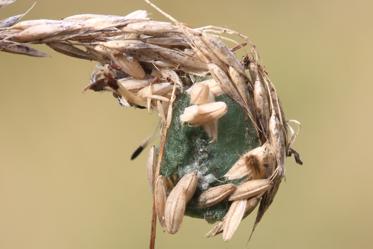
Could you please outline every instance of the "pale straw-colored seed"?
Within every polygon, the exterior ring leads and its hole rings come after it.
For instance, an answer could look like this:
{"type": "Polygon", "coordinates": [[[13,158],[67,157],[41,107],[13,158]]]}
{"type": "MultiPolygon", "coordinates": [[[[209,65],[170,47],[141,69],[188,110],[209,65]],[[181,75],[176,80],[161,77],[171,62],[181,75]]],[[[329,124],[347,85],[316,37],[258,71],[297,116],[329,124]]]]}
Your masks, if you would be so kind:
{"type": "Polygon", "coordinates": [[[180,186],[184,190],[186,198],[186,200],[188,203],[193,196],[197,187],[198,183],[198,179],[197,172],[194,171],[183,176],[179,181],[176,186],[180,186]]]}
{"type": "Polygon", "coordinates": [[[39,20],[28,20],[22,21],[12,26],[12,29],[19,30],[24,30],[31,27],[41,25],[50,25],[59,24],[62,22],[59,20],[41,19],[37,19],[39,20]]]}
{"type": "Polygon", "coordinates": [[[155,146],[152,146],[149,151],[149,152],[146,164],[147,178],[150,189],[153,191],[154,181],[154,176],[155,176],[154,172],[156,164],[157,154],[157,148],[156,150],[155,146]]]}
{"type": "Polygon", "coordinates": [[[262,126],[264,130],[264,132],[268,131],[268,125],[270,113],[269,102],[267,92],[261,81],[257,78],[254,83],[254,92],[253,90],[254,103],[257,113],[257,115],[262,126]]]}
{"type": "Polygon", "coordinates": [[[232,203],[225,217],[224,216],[223,229],[223,240],[225,241],[230,240],[233,236],[239,225],[245,213],[247,201],[245,200],[239,200],[232,202],[232,203]]]}
{"type": "Polygon", "coordinates": [[[52,36],[55,36],[63,32],[66,33],[75,31],[80,28],[80,26],[74,23],[68,22],[64,22],[60,21],[60,22],[51,23],[47,24],[41,24],[27,28],[24,30],[12,36],[12,40],[19,42],[32,42],[42,40],[46,38],[48,38],[52,36]]]}
{"type": "Polygon", "coordinates": [[[165,227],[165,209],[167,197],[167,193],[166,182],[164,176],[160,175],[156,179],[154,187],[154,192],[155,208],[157,216],[162,227],[165,227]]]}
{"type": "Polygon", "coordinates": [[[220,221],[216,223],[213,227],[205,236],[208,238],[214,237],[215,236],[223,232],[223,223],[224,225],[223,221],[220,221]]]}
{"type": "Polygon", "coordinates": [[[254,62],[250,62],[248,67],[249,75],[250,73],[251,82],[255,82],[258,78],[259,79],[258,67],[257,66],[254,62]]]}
{"type": "Polygon", "coordinates": [[[243,74],[238,72],[234,67],[230,66],[228,71],[229,73],[229,75],[235,85],[237,90],[245,104],[248,105],[248,98],[247,83],[247,79],[243,74]]]}
{"type": "Polygon", "coordinates": [[[185,210],[187,202],[186,201],[186,197],[183,190],[181,188],[177,188],[175,187],[171,192],[167,199],[165,207],[165,221],[166,231],[171,234],[175,234],[179,229],[182,223],[185,210]]]}
{"type": "Polygon", "coordinates": [[[236,70],[243,75],[245,75],[245,73],[243,65],[242,65],[234,54],[218,37],[202,32],[202,38],[203,40],[206,44],[214,53],[218,58],[226,64],[231,66],[236,70]]]}
{"type": "Polygon", "coordinates": [[[196,84],[191,88],[189,92],[190,98],[190,102],[197,105],[204,104],[212,102],[214,102],[214,96],[211,92],[208,85],[202,84],[196,84]]]}
{"type": "Polygon", "coordinates": [[[165,221],[166,229],[168,233],[175,234],[179,229],[182,222],[186,206],[188,202],[193,196],[197,186],[198,178],[196,172],[192,172],[183,176],[172,190],[169,195],[166,202],[165,209],[165,221]]]}
{"type": "Polygon", "coordinates": [[[193,105],[186,108],[185,108],[184,112],[180,117],[181,122],[184,122],[189,123],[193,125],[202,125],[218,119],[222,117],[227,111],[227,105],[223,102],[211,102],[213,103],[209,103],[200,105],[193,105]]]}
{"type": "Polygon", "coordinates": [[[191,87],[187,90],[187,92],[190,91],[196,86],[202,84],[200,85],[205,85],[209,87],[210,92],[216,97],[222,95],[223,93],[223,92],[219,84],[213,79],[206,79],[208,80],[201,81],[197,83],[196,83],[191,87]]]}
{"type": "Polygon", "coordinates": [[[217,65],[209,62],[208,67],[209,71],[211,74],[213,78],[220,86],[223,91],[237,101],[242,102],[242,100],[234,86],[233,83],[226,73],[217,65]]]}
{"type": "Polygon", "coordinates": [[[255,180],[251,180],[241,184],[241,185],[237,186],[237,189],[232,194],[229,198],[230,201],[242,200],[245,199],[245,200],[259,195],[265,192],[271,187],[271,183],[270,180],[266,179],[259,179],[255,180]]]}
{"type": "Polygon", "coordinates": [[[120,67],[120,69],[124,72],[128,74],[136,79],[144,79],[146,74],[144,70],[138,61],[134,58],[130,56],[127,56],[123,54],[114,54],[116,55],[111,55],[111,59],[112,59],[114,64],[120,67]]]}
{"type": "Polygon", "coordinates": [[[215,205],[219,203],[224,200],[235,191],[236,188],[234,184],[229,183],[227,184],[221,185],[214,187],[210,188],[207,190],[201,193],[198,199],[198,203],[199,207],[204,208],[210,207],[215,205]]]}

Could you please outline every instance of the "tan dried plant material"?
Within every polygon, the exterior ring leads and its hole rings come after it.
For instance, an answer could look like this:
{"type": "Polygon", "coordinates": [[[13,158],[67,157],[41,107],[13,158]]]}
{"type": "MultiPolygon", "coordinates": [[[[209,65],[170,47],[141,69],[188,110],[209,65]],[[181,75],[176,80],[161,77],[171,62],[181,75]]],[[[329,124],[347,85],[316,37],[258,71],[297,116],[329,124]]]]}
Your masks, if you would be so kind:
{"type": "Polygon", "coordinates": [[[205,208],[213,206],[221,202],[227,198],[229,196],[236,190],[236,186],[233,184],[229,183],[227,184],[221,185],[214,187],[210,188],[207,190],[201,193],[198,199],[198,203],[201,208],[205,208]]]}
{"type": "Polygon", "coordinates": [[[245,214],[247,201],[245,200],[235,200],[231,205],[228,211],[228,212],[224,218],[223,225],[222,230],[223,228],[223,240],[226,241],[231,239],[232,238],[240,223],[245,214]]]}
{"type": "Polygon", "coordinates": [[[270,180],[266,179],[260,179],[256,180],[251,180],[244,183],[238,186],[237,188],[232,194],[229,198],[230,201],[242,200],[243,199],[248,199],[255,196],[259,195],[265,192],[271,187],[271,183],[270,180]]]}
{"type": "Polygon", "coordinates": [[[148,160],[147,158],[147,163],[146,167],[148,184],[149,184],[151,190],[153,191],[154,181],[155,170],[157,155],[157,150],[155,146],[152,146],[149,151],[148,160]]]}
{"type": "MultiPolygon", "coordinates": [[[[299,131],[290,124],[301,125],[296,121],[286,120],[276,89],[260,60],[255,46],[247,36],[236,31],[211,25],[193,29],[180,22],[149,1],[144,0],[171,21],[153,21],[145,10],[134,11],[125,16],[93,14],[79,14],[56,20],[42,19],[21,21],[33,7],[21,14],[0,20],[0,51],[37,57],[47,57],[45,53],[33,48],[32,44],[43,44],[62,54],[79,59],[94,61],[98,63],[85,90],[109,92],[122,106],[145,109],[157,112],[160,119],[159,146],[151,147],[147,163],[147,177],[153,193],[153,207],[150,249],[155,247],[157,219],[166,232],[173,234],[177,232],[182,224],[184,215],[193,215],[217,223],[206,236],[210,237],[223,233],[223,240],[230,240],[243,219],[259,206],[254,227],[258,224],[275,197],[285,173],[285,157],[293,155],[298,163],[302,163],[297,152],[292,148],[299,131]],[[246,55],[241,61],[236,53],[242,48],[246,55]],[[172,160],[167,160],[178,158],[180,163],[172,168],[172,160]],[[231,49],[225,41],[235,45],[231,49]],[[214,159],[214,164],[208,164],[214,159]]],[[[132,159],[136,158],[152,140],[150,135],[134,152],[132,159]]],[[[15,2],[14,0],[0,0],[0,8],[15,2]]]]}
{"type": "Polygon", "coordinates": [[[194,194],[197,187],[198,178],[196,172],[192,172],[180,178],[180,180],[172,190],[167,198],[165,206],[165,223],[167,232],[172,234],[176,233],[179,229],[183,219],[186,206],[194,194]]]}
{"type": "Polygon", "coordinates": [[[184,112],[180,117],[181,122],[189,123],[192,125],[202,125],[218,119],[222,117],[227,111],[227,105],[223,102],[211,102],[213,103],[209,103],[200,105],[193,105],[186,108],[185,108],[184,112]]]}
{"type": "Polygon", "coordinates": [[[165,177],[160,175],[161,176],[158,176],[155,182],[154,192],[155,200],[156,213],[160,222],[161,226],[165,228],[165,208],[167,196],[167,189],[165,177]]]}

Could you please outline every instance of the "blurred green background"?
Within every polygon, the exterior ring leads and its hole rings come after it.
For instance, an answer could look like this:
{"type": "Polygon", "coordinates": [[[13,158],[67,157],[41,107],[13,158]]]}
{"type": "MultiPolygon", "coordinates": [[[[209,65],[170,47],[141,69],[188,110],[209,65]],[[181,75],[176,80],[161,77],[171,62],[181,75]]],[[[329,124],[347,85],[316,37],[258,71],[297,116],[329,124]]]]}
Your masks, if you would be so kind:
{"type": "MultiPolygon", "coordinates": [[[[205,221],[186,218],[180,232],[173,236],[158,232],[157,248],[261,248],[313,248],[370,248],[373,242],[372,157],[372,81],[373,31],[372,2],[331,0],[298,1],[294,0],[274,1],[245,0],[233,1],[174,1],[158,0],[157,4],[182,21],[194,27],[211,24],[229,27],[249,35],[258,47],[264,63],[277,87],[288,118],[296,119],[302,122],[303,128],[295,146],[302,154],[305,165],[299,167],[290,158],[287,162],[287,176],[274,203],[258,228],[250,244],[246,245],[253,218],[244,221],[231,243],[225,243],[220,238],[206,239],[203,235],[211,228],[205,221]]],[[[1,87],[0,96],[0,249],[101,249],[148,248],[151,207],[151,195],[146,181],[145,166],[146,153],[133,163],[129,159],[132,150],[153,130],[157,120],[156,115],[139,110],[121,108],[109,94],[81,93],[82,88],[87,84],[94,64],[62,56],[42,47],[52,55],[44,60],[0,53],[1,87]]],[[[155,18],[163,18],[142,1],[107,0],[63,1],[39,0],[37,5],[27,18],[60,18],[79,13],[102,13],[122,15],[137,9],[149,9],[155,18]]],[[[17,3],[0,10],[1,18],[22,12],[32,4],[32,0],[19,0],[17,3]]]]}

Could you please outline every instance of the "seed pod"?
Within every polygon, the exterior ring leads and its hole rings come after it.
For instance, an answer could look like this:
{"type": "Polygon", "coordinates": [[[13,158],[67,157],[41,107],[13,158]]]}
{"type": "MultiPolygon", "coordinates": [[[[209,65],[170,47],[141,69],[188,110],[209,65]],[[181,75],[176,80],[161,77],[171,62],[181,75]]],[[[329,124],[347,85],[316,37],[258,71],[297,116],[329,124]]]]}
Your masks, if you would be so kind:
{"type": "Polygon", "coordinates": [[[231,80],[227,75],[220,67],[215,64],[209,62],[208,67],[209,71],[211,74],[213,78],[220,86],[223,91],[230,96],[239,103],[242,103],[242,98],[239,96],[237,91],[234,86],[232,81],[231,80]]]}
{"type": "Polygon", "coordinates": [[[46,24],[41,24],[27,28],[19,33],[13,36],[12,35],[12,40],[25,43],[28,42],[33,42],[42,40],[50,37],[55,36],[63,32],[63,33],[67,34],[67,33],[75,31],[80,28],[80,26],[74,23],[59,21],[61,22],[57,22],[46,24]]]}
{"type": "Polygon", "coordinates": [[[118,65],[122,71],[137,79],[144,79],[145,77],[145,72],[144,70],[138,61],[132,57],[124,55],[125,54],[117,54],[115,55],[111,55],[112,61],[113,59],[114,64],[118,65]]]}
{"type": "Polygon", "coordinates": [[[233,201],[247,199],[261,194],[268,190],[271,186],[270,180],[266,179],[257,179],[259,180],[254,180],[248,181],[238,186],[237,188],[229,198],[229,201],[233,201]]]}
{"type": "Polygon", "coordinates": [[[147,178],[150,189],[153,191],[154,185],[154,172],[156,164],[157,156],[157,149],[154,147],[156,146],[152,146],[149,151],[149,153],[146,165],[147,174],[147,178]]]}
{"type": "Polygon", "coordinates": [[[210,102],[214,102],[214,97],[212,93],[211,93],[208,85],[202,84],[197,84],[191,88],[189,92],[190,96],[190,101],[191,103],[196,105],[210,103],[210,102]]]}
{"type": "Polygon", "coordinates": [[[191,198],[192,198],[197,187],[198,181],[198,179],[197,172],[192,172],[183,176],[179,181],[176,186],[180,185],[179,186],[184,190],[186,198],[186,201],[189,202],[191,198]]]}
{"type": "Polygon", "coordinates": [[[167,196],[166,183],[165,178],[161,175],[156,179],[155,183],[154,188],[155,208],[159,221],[162,227],[165,227],[165,208],[167,196]]]}
{"type": "Polygon", "coordinates": [[[246,208],[247,201],[245,200],[237,200],[232,203],[228,211],[228,212],[224,218],[223,227],[223,240],[225,241],[230,240],[233,236],[239,225],[244,215],[246,208]]]}
{"type": "Polygon", "coordinates": [[[222,117],[227,111],[227,105],[223,102],[211,102],[213,103],[209,103],[200,105],[193,105],[186,108],[185,108],[184,112],[180,117],[181,122],[185,122],[189,123],[193,125],[202,125],[218,119],[222,117]]]}
{"type": "Polygon", "coordinates": [[[229,75],[235,85],[236,88],[243,101],[246,105],[248,108],[248,100],[247,83],[247,79],[234,68],[230,66],[229,69],[229,75]]]}
{"type": "Polygon", "coordinates": [[[257,113],[257,116],[262,127],[264,132],[267,132],[268,130],[269,114],[270,116],[269,102],[267,92],[263,85],[263,84],[258,77],[255,81],[254,86],[254,92],[253,94],[254,98],[254,102],[257,113]]]}
{"type": "Polygon", "coordinates": [[[186,201],[186,197],[183,190],[175,187],[171,192],[167,199],[165,209],[165,221],[166,231],[171,234],[175,234],[178,231],[183,220],[184,215],[187,202],[186,201]]]}
{"type": "Polygon", "coordinates": [[[194,88],[195,87],[199,85],[204,85],[208,86],[210,91],[215,97],[219,96],[223,94],[223,92],[219,84],[213,79],[209,79],[207,80],[201,81],[197,83],[196,83],[186,91],[189,93],[190,95],[190,93],[194,88]]]}
{"type": "Polygon", "coordinates": [[[234,192],[236,188],[234,184],[229,183],[227,184],[221,185],[214,187],[210,188],[207,190],[201,193],[198,199],[198,203],[199,207],[204,208],[210,207],[222,201],[227,198],[230,194],[234,192]]]}
{"type": "Polygon", "coordinates": [[[258,78],[259,79],[258,71],[258,67],[257,66],[254,62],[250,62],[248,68],[251,80],[251,82],[255,82],[258,78]]]}
{"type": "Polygon", "coordinates": [[[168,233],[175,234],[179,229],[182,222],[187,202],[192,198],[196,189],[198,181],[196,173],[197,172],[193,172],[183,176],[172,190],[169,195],[166,202],[165,211],[165,221],[166,229],[168,233]]]}
{"type": "Polygon", "coordinates": [[[24,30],[31,27],[41,25],[50,25],[59,24],[62,22],[59,20],[41,19],[37,19],[39,20],[28,20],[22,21],[12,26],[12,29],[19,30],[24,30]]]}

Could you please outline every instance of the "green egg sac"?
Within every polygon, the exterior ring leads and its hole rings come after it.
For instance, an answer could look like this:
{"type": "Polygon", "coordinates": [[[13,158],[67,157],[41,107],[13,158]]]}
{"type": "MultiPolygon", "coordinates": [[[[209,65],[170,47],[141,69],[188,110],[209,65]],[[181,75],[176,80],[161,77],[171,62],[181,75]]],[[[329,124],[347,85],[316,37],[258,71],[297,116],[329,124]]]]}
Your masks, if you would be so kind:
{"type": "Polygon", "coordinates": [[[198,207],[197,200],[201,192],[215,186],[227,183],[223,176],[244,153],[261,145],[255,129],[251,121],[241,106],[225,94],[217,97],[215,101],[222,101],[226,103],[229,111],[218,121],[218,141],[212,142],[202,127],[193,127],[187,124],[181,124],[180,117],[186,107],[190,106],[190,98],[188,94],[184,93],[178,96],[174,103],[173,113],[171,125],[168,131],[164,155],[161,164],[160,174],[167,177],[175,177],[180,178],[187,173],[194,171],[198,171],[199,181],[197,191],[187,206],[186,211],[186,215],[197,218],[205,219],[209,222],[213,222],[222,220],[228,209],[230,204],[228,201],[224,201],[214,206],[202,209],[198,207]]]}

